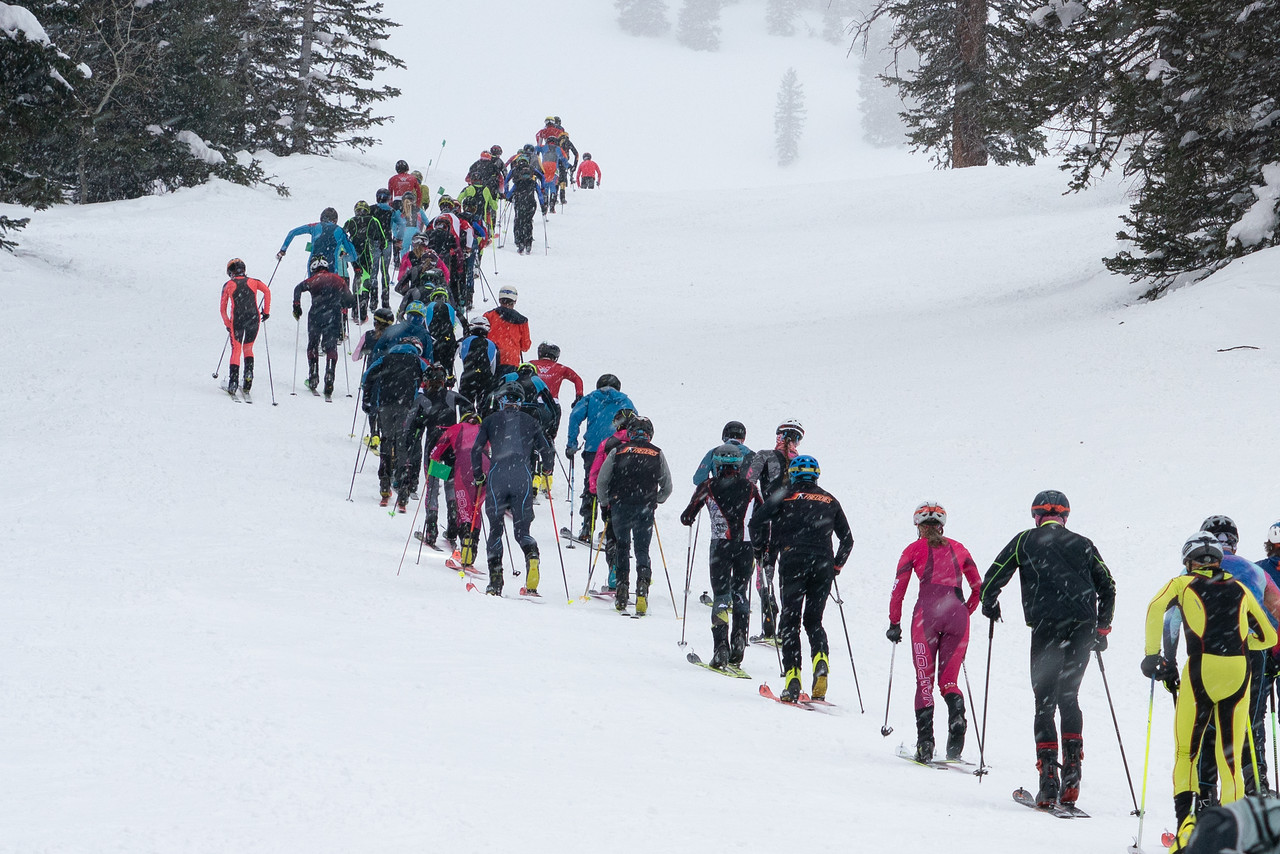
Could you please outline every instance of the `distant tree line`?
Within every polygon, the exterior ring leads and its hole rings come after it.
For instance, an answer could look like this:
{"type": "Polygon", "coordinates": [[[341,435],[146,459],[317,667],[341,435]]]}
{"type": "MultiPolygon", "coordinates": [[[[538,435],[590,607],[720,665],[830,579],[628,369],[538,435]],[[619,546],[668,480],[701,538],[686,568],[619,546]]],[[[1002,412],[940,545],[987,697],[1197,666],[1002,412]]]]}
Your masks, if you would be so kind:
{"type": "MultiPolygon", "coordinates": [[[[404,65],[382,45],[396,24],[382,16],[382,4],[365,0],[24,0],[22,7],[0,4],[0,201],[40,209],[52,204],[110,201],[197,185],[215,176],[243,184],[270,182],[259,162],[240,152],[326,153],[341,145],[367,146],[375,141],[370,132],[388,119],[376,112],[377,103],[400,94],[397,89],[372,82],[380,71],[404,65]]],[[[0,217],[0,245],[12,248],[4,234],[26,221],[0,217]]]]}

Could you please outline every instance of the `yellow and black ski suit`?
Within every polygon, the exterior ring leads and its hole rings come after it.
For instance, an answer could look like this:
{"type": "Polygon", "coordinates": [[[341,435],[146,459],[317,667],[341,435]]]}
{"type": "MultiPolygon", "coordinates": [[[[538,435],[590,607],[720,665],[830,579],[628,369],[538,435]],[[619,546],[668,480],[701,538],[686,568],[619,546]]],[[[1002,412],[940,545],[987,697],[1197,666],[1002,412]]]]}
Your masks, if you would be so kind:
{"type": "Polygon", "coordinates": [[[1192,794],[1199,791],[1197,765],[1205,730],[1212,719],[1216,725],[1215,751],[1221,784],[1220,803],[1227,804],[1245,796],[1242,759],[1249,730],[1249,690],[1248,651],[1266,649],[1276,645],[1277,633],[1259,604],[1245,586],[1219,567],[1214,566],[1195,569],[1168,582],[1150,603],[1146,617],[1145,654],[1160,654],[1164,611],[1175,603],[1182,613],[1187,653],[1175,715],[1175,762],[1173,775],[1175,802],[1179,814],[1189,811],[1192,794]]]}

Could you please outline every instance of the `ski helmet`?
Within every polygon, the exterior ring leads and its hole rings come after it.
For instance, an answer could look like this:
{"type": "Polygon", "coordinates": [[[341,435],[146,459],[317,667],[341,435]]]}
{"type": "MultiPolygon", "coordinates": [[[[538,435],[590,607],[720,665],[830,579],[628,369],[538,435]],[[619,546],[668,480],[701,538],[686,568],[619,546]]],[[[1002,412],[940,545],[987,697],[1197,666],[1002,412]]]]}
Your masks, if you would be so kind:
{"type": "Polygon", "coordinates": [[[391,197],[390,191],[385,188],[381,188],[376,191],[375,199],[377,203],[386,203],[390,201],[391,197]]]}
{"type": "Polygon", "coordinates": [[[1214,534],[1205,531],[1201,531],[1194,534],[1185,541],[1181,553],[1184,564],[1193,564],[1202,566],[1220,564],[1223,558],[1224,553],[1221,545],[1214,534]]]}
{"type": "Polygon", "coordinates": [[[408,162],[402,159],[396,162],[395,167],[396,174],[402,174],[409,171],[408,162]]]}
{"type": "Polygon", "coordinates": [[[741,447],[730,443],[726,443],[716,448],[712,455],[712,467],[714,472],[718,474],[727,469],[737,469],[743,463],[744,455],[741,447]]]}
{"type": "Polygon", "coordinates": [[[1274,545],[1280,545],[1280,520],[1268,528],[1267,542],[1268,542],[1274,545]]]}
{"type": "Polygon", "coordinates": [[[432,223],[432,228],[442,231],[448,230],[452,232],[452,221],[446,216],[442,215],[434,219],[432,223]]]}
{"type": "Polygon", "coordinates": [[[337,223],[338,219],[338,214],[335,208],[327,207],[322,212],[320,218],[320,222],[325,223],[337,223]]]}
{"type": "Polygon", "coordinates": [[[424,232],[416,232],[411,239],[411,246],[417,246],[428,247],[428,235],[424,232]]]}
{"type": "Polygon", "coordinates": [[[620,380],[613,374],[607,373],[600,376],[596,385],[597,390],[607,387],[611,387],[619,391],[621,390],[620,380]]]}
{"type": "Polygon", "coordinates": [[[740,422],[735,420],[726,423],[722,430],[722,442],[726,442],[730,439],[736,439],[740,441],[744,441],[746,437],[746,430],[745,425],[740,422]]]}
{"type": "Polygon", "coordinates": [[[1069,502],[1064,494],[1057,490],[1043,490],[1035,496],[1031,509],[1034,518],[1038,520],[1043,517],[1059,516],[1065,518],[1069,515],[1070,509],[1069,502]]]}
{"type": "Polygon", "coordinates": [[[490,324],[487,318],[481,315],[471,319],[469,323],[469,329],[473,332],[480,331],[486,333],[490,330],[490,324]]]}
{"type": "Polygon", "coordinates": [[[591,160],[592,158],[591,153],[587,152],[583,154],[583,159],[586,160],[591,160]]]}
{"type": "Polygon", "coordinates": [[[405,310],[406,315],[417,315],[423,317],[426,315],[426,307],[420,300],[414,300],[408,304],[405,310]]]}
{"type": "Polygon", "coordinates": [[[328,270],[330,266],[328,259],[321,255],[317,255],[310,260],[309,265],[309,272],[313,273],[328,270]]]}
{"type": "Polygon", "coordinates": [[[631,424],[636,417],[635,411],[630,408],[621,408],[615,412],[612,421],[612,428],[615,432],[621,430],[628,430],[631,424]]]}
{"type": "Polygon", "coordinates": [[[503,153],[503,150],[500,145],[495,144],[489,149],[489,153],[494,157],[501,157],[503,153]]]}
{"type": "Polygon", "coordinates": [[[561,125],[561,118],[558,116],[553,116],[552,119],[554,123],[557,127],[561,125]]]}
{"type": "Polygon", "coordinates": [[[227,275],[233,277],[244,276],[246,273],[246,266],[244,261],[239,258],[234,258],[227,262],[226,269],[227,275]]]}
{"type": "Polygon", "coordinates": [[[446,194],[439,197],[437,201],[438,208],[442,212],[450,211],[456,208],[457,204],[454,198],[446,194]]]}
{"type": "Polygon", "coordinates": [[[431,302],[442,298],[447,300],[449,296],[449,293],[446,289],[437,287],[431,291],[428,298],[431,302]]]}
{"type": "Polygon", "coordinates": [[[466,411],[460,417],[460,421],[464,423],[478,424],[482,421],[479,415],[473,411],[466,411]]]}
{"type": "Polygon", "coordinates": [[[370,212],[370,207],[367,201],[361,200],[354,205],[354,212],[357,216],[362,215],[368,215],[370,212]]]}
{"type": "Polygon", "coordinates": [[[508,300],[516,302],[518,298],[518,292],[514,287],[506,286],[499,289],[497,296],[499,301],[508,300]]]}
{"type": "Polygon", "coordinates": [[[937,502],[926,501],[917,506],[913,515],[913,523],[918,526],[924,524],[935,523],[941,526],[945,526],[947,517],[945,509],[937,502]]]}
{"type": "Polygon", "coordinates": [[[433,361],[427,368],[426,375],[428,382],[443,384],[447,376],[447,373],[443,365],[433,361]]]}
{"type": "Polygon", "coordinates": [[[532,143],[527,143],[522,147],[522,151],[527,154],[533,154],[535,151],[535,147],[532,143]]]}
{"type": "Polygon", "coordinates": [[[471,214],[475,214],[479,208],[480,202],[479,198],[474,195],[469,196],[461,202],[461,207],[464,212],[471,214]]]}
{"type": "Polygon", "coordinates": [[[420,182],[424,180],[424,177],[422,172],[418,170],[414,170],[411,174],[420,182]]]}
{"type": "Polygon", "coordinates": [[[792,459],[788,467],[788,475],[792,481],[816,481],[820,475],[820,467],[817,460],[809,455],[799,455],[792,459]]]}
{"type": "Polygon", "coordinates": [[[637,415],[632,420],[627,429],[628,440],[635,441],[641,439],[648,440],[653,438],[654,432],[652,421],[646,417],[637,415]]]}
{"type": "Polygon", "coordinates": [[[800,421],[796,419],[788,419],[777,426],[776,435],[798,442],[803,439],[805,432],[804,428],[800,421]]]}
{"type": "Polygon", "coordinates": [[[522,378],[530,378],[537,375],[537,368],[532,363],[524,362],[517,366],[516,373],[522,378]]]}
{"type": "Polygon", "coordinates": [[[552,116],[547,116],[544,120],[546,126],[553,126],[555,123],[555,118],[552,116]]]}
{"type": "Polygon", "coordinates": [[[513,383],[509,383],[501,388],[496,396],[496,400],[500,406],[519,406],[524,403],[524,396],[523,391],[518,384],[513,383]]]}
{"type": "Polygon", "coordinates": [[[373,316],[375,324],[389,325],[395,322],[395,316],[393,311],[388,308],[378,308],[373,312],[373,316]]]}
{"type": "Polygon", "coordinates": [[[544,341],[538,345],[537,352],[539,359],[547,359],[553,361],[558,361],[561,352],[560,347],[552,343],[544,341]]]}
{"type": "Polygon", "coordinates": [[[1232,519],[1224,515],[1214,515],[1205,519],[1200,528],[1201,532],[1207,532],[1215,535],[1217,539],[1222,545],[1225,551],[1234,554],[1239,541],[1238,528],[1232,519]]]}
{"type": "Polygon", "coordinates": [[[479,157],[482,160],[488,161],[493,159],[493,155],[487,150],[481,152],[479,157]]]}

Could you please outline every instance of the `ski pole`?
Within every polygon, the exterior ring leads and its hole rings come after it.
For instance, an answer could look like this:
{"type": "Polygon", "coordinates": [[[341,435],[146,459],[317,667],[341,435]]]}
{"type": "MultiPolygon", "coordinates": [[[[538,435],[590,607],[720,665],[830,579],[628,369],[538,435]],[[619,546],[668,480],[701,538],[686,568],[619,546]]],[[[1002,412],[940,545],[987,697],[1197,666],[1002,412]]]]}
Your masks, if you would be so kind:
{"type": "MultiPolygon", "coordinates": [[[[416,528],[416,522],[424,500],[426,492],[424,488],[419,500],[405,543],[405,544],[397,571],[397,576],[400,575],[407,552],[413,533],[416,528]]],[[[416,563],[420,561],[422,545],[420,540],[418,559],[416,563]]],[[[395,512],[393,507],[392,516],[395,512]]]]}
{"type": "Polygon", "coordinates": [[[861,697],[860,688],[852,651],[850,637],[847,628],[847,624],[843,607],[843,602],[839,592],[838,581],[833,576],[833,585],[835,592],[836,601],[838,605],[841,616],[844,631],[849,652],[853,676],[855,683],[855,687],[859,702],[861,713],[865,715],[865,708],[861,697]]]}
{"type": "Polygon", "coordinates": [[[519,577],[521,573],[515,564],[513,551],[511,546],[510,533],[505,524],[505,519],[500,519],[503,526],[502,534],[505,541],[508,561],[513,577],[519,577]]]}
{"type": "Polygon", "coordinates": [[[682,626],[681,638],[678,645],[682,647],[687,645],[686,639],[687,607],[694,557],[696,553],[696,545],[700,528],[700,513],[697,518],[696,527],[690,528],[689,543],[687,550],[687,563],[684,596],[683,613],[681,618],[682,626]]]}
{"type": "Polygon", "coordinates": [[[362,385],[358,387],[355,403],[353,410],[353,421],[349,438],[354,438],[356,422],[360,411],[360,404],[362,397],[363,389],[362,385]]]}
{"type": "Polygon", "coordinates": [[[596,563],[602,550],[602,544],[595,537],[594,525],[597,511],[598,498],[593,498],[590,524],[585,528],[588,532],[588,545],[589,549],[594,546],[595,550],[591,558],[587,582],[581,599],[586,602],[589,598],[590,585],[596,563]]]}
{"type": "Polygon", "coordinates": [[[549,247],[547,241],[546,216],[544,213],[542,216],[542,220],[544,228],[544,255],[549,255],[549,247]]]}
{"type": "MultiPolygon", "coordinates": [[[[774,641],[774,646],[779,669],[779,677],[786,677],[780,650],[781,644],[777,631],[777,624],[780,613],[776,607],[778,599],[774,582],[772,571],[766,571],[766,567],[757,563],[757,572],[763,575],[765,579],[764,589],[768,592],[770,600],[770,609],[774,611],[775,630],[774,641]]],[[[763,621],[763,610],[762,612],[762,623],[763,621]]]]}
{"type": "Polygon", "coordinates": [[[353,466],[353,472],[347,502],[353,502],[353,493],[356,474],[360,466],[361,446],[363,443],[363,439],[365,432],[365,428],[370,423],[367,415],[365,424],[362,428],[361,437],[361,441],[357,446],[357,450],[355,462],[353,466]]]}
{"type": "Polygon", "coordinates": [[[889,717],[894,665],[896,654],[896,649],[899,644],[893,643],[891,650],[891,660],[886,701],[885,719],[880,731],[882,737],[887,737],[892,733],[893,729],[888,723],[889,717]]]}
{"type": "MultiPolygon", "coordinates": [[[[346,390],[346,397],[350,398],[353,396],[350,391],[349,372],[350,350],[345,350],[345,356],[342,360],[344,367],[344,378],[346,390]]],[[[348,319],[344,317],[343,321],[345,345],[349,346],[350,339],[348,319]]]]}
{"type": "Polygon", "coordinates": [[[655,522],[654,530],[658,545],[664,569],[664,574],[668,583],[669,591],[674,612],[678,619],[680,615],[676,608],[674,600],[674,593],[669,574],[668,568],[663,549],[660,533],[655,522]]]}
{"type": "Polygon", "coordinates": [[[274,394],[274,387],[270,353],[269,344],[265,323],[262,326],[264,342],[264,347],[267,358],[269,386],[273,406],[279,406],[274,394]]]}
{"type": "Polygon", "coordinates": [[[985,742],[985,732],[987,720],[992,651],[995,626],[995,620],[991,618],[989,629],[987,663],[985,681],[982,720],[979,737],[980,759],[978,769],[974,772],[979,778],[980,783],[986,773],[984,748],[985,742]]]}
{"type": "Polygon", "coordinates": [[[556,519],[554,511],[554,501],[549,486],[546,491],[551,513],[555,538],[559,560],[561,567],[565,591],[568,604],[572,604],[573,600],[569,592],[567,581],[567,573],[565,566],[558,525],[556,519]]]}
{"type": "MultiPolygon", "coordinates": [[[[1121,758],[1126,774],[1126,780],[1129,786],[1134,807],[1133,815],[1140,815],[1141,813],[1124,749],[1119,726],[1100,650],[1095,649],[1095,653],[1107,698],[1117,737],[1121,758]]],[[[1252,725],[1248,730],[1252,739],[1252,725]]]]}
{"type": "Polygon", "coordinates": [[[423,176],[424,182],[429,175],[432,165],[435,159],[441,159],[445,146],[447,140],[442,139],[441,147],[440,150],[435,158],[429,159],[428,167],[423,176]]]}
{"type": "Polygon", "coordinates": [[[1270,704],[1271,723],[1273,747],[1273,769],[1275,772],[1277,781],[1276,790],[1280,792],[1280,745],[1277,744],[1277,720],[1275,694],[1276,686],[1275,680],[1273,680],[1271,688],[1268,693],[1270,704]]]}
{"type": "Polygon", "coordinates": [[[296,318],[295,321],[296,330],[295,335],[295,359],[293,373],[293,389],[290,396],[296,396],[296,377],[298,361],[298,356],[300,336],[300,318],[296,318]]]}
{"type": "Polygon", "coordinates": [[[217,379],[219,376],[222,362],[225,357],[227,348],[231,340],[232,331],[229,327],[227,330],[227,337],[224,342],[224,346],[218,362],[217,366],[212,374],[212,378],[217,379]]]}
{"type": "MultiPolygon", "coordinates": [[[[568,507],[571,513],[573,508],[574,500],[574,487],[575,457],[569,457],[568,472],[568,507]]],[[[1273,712],[1274,710],[1274,702],[1273,704],[1273,712]]]]}
{"type": "Polygon", "coordinates": [[[1150,679],[1149,703],[1146,736],[1146,743],[1144,760],[1141,804],[1139,810],[1139,818],[1138,833],[1133,847],[1129,850],[1135,854],[1140,854],[1145,814],[1145,799],[1146,795],[1149,764],[1152,723],[1154,704],[1155,676],[1150,679]]]}
{"type": "MultiPolygon", "coordinates": [[[[966,693],[972,701],[974,695],[971,688],[967,674],[967,665],[962,661],[962,673],[963,673],[966,685],[966,693]]],[[[979,739],[978,737],[980,752],[982,749],[982,739],[979,733],[979,739]]]]}

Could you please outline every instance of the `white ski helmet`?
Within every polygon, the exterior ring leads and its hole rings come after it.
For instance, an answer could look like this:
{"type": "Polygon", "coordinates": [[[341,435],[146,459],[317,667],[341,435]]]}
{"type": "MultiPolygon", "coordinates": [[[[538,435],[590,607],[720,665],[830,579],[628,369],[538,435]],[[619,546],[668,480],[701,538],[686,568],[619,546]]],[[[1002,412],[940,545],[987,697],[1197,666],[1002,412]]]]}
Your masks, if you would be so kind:
{"type": "Polygon", "coordinates": [[[506,299],[508,299],[514,302],[518,300],[518,292],[514,287],[504,286],[498,292],[498,297],[499,301],[506,299]]]}
{"type": "Polygon", "coordinates": [[[1269,528],[1267,539],[1270,544],[1280,545],[1280,521],[1278,521],[1269,528]]]}
{"type": "Polygon", "coordinates": [[[945,509],[937,502],[930,501],[926,501],[917,506],[913,515],[913,523],[918,526],[927,522],[937,522],[940,526],[945,526],[947,517],[945,509]]]}
{"type": "Polygon", "coordinates": [[[470,331],[481,330],[487,333],[490,329],[490,324],[487,318],[482,315],[472,318],[469,322],[469,327],[470,331]]]}
{"type": "Polygon", "coordinates": [[[790,432],[795,434],[795,441],[803,439],[805,432],[803,425],[798,419],[788,419],[779,424],[776,430],[776,435],[781,435],[785,432],[790,432]]]}
{"type": "Polygon", "coordinates": [[[1182,548],[1182,556],[1183,562],[1199,565],[1220,564],[1224,554],[1223,548],[1214,534],[1204,531],[1200,531],[1188,538],[1182,548]]]}

